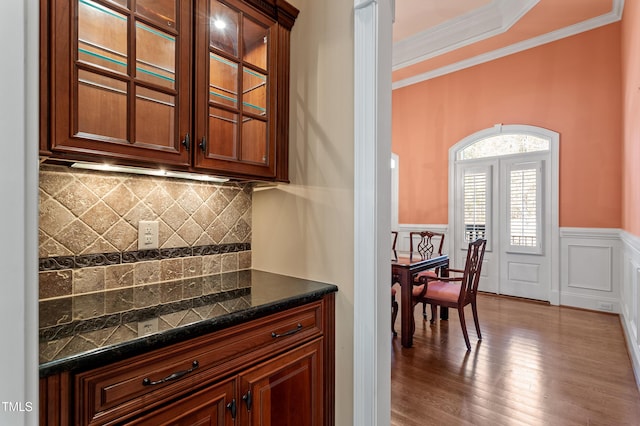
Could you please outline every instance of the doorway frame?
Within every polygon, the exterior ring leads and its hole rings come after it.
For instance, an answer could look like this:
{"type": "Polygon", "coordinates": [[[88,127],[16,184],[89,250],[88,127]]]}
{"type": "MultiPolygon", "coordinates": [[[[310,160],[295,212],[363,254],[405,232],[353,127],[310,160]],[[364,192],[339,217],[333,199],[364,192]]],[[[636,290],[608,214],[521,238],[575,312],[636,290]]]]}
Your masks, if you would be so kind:
{"type": "MultiPolygon", "coordinates": [[[[528,134],[550,140],[549,152],[550,156],[551,180],[550,186],[551,196],[551,239],[550,246],[552,251],[549,255],[551,276],[551,280],[549,292],[549,302],[553,305],[560,305],[560,275],[559,210],[559,144],[560,140],[559,133],[542,127],[519,124],[506,125],[497,124],[492,127],[481,130],[462,139],[449,149],[448,168],[448,218],[450,235],[455,235],[455,213],[456,209],[455,178],[455,163],[459,152],[466,147],[482,139],[503,134],[528,134]]],[[[452,249],[451,254],[452,264],[455,264],[457,254],[452,249]]]]}
{"type": "Polygon", "coordinates": [[[392,25],[395,5],[394,0],[354,0],[354,282],[354,309],[353,372],[353,426],[373,426],[390,424],[391,372],[391,332],[390,327],[391,313],[389,286],[391,275],[389,260],[391,217],[391,98],[392,88],[391,79],[392,25]]]}

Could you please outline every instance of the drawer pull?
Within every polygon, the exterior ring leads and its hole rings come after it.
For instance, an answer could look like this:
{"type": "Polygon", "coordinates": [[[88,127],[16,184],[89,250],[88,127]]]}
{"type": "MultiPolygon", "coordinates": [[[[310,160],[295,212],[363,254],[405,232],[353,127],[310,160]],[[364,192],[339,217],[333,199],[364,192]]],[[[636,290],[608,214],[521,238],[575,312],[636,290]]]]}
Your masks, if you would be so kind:
{"type": "Polygon", "coordinates": [[[237,409],[236,404],[236,400],[234,399],[233,398],[231,402],[227,404],[226,408],[230,410],[233,419],[237,418],[236,417],[236,411],[237,409]]]}
{"type": "Polygon", "coordinates": [[[302,329],[302,325],[299,323],[298,323],[296,328],[288,331],[281,334],[275,333],[277,332],[272,332],[272,338],[278,338],[288,336],[294,334],[298,332],[302,329]]]}
{"type": "Polygon", "coordinates": [[[197,360],[194,360],[192,364],[192,368],[185,370],[180,371],[173,373],[166,377],[157,381],[152,381],[148,378],[144,378],[142,382],[143,386],[148,386],[161,384],[166,382],[176,380],[192,372],[200,366],[197,360]]]}
{"type": "Polygon", "coordinates": [[[247,408],[248,411],[251,411],[252,405],[252,394],[250,390],[246,392],[246,394],[242,396],[242,400],[245,401],[247,408]]]}

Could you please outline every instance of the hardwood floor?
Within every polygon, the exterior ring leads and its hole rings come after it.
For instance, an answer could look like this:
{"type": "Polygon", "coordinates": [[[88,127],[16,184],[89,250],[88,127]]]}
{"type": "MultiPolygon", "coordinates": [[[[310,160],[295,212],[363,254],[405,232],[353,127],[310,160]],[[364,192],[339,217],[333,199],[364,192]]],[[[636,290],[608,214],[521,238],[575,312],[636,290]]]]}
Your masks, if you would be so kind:
{"type": "Polygon", "coordinates": [[[488,295],[480,295],[478,301],[482,341],[477,340],[470,307],[465,311],[472,351],[467,352],[456,311],[452,310],[448,321],[438,321],[433,325],[422,320],[421,305],[415,309],[416,327],[413,348],[407,349],[401,346],[399,337],[392,338],[391,425],[640,425],[640,399],[618,316],[488,295]]]}

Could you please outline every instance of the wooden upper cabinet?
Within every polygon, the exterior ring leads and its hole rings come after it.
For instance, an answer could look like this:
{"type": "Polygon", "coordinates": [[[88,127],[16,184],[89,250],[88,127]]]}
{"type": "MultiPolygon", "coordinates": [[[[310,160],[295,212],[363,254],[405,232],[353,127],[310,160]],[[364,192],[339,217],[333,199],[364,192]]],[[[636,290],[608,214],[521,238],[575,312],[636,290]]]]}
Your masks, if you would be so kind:
{"type": "Polygon", "coordinates": [[[191,43],[191,2],[174,0],[109,0],[53,0],[50,10],[51,53],[50,58],[50,151],[72,158],[97,156],[136,162],[149,162],[188,166],[190,162],[189,153],[186,146],[186,135],[190,133],[191,43]]]}
{"type": "Polygon", "coordinates": [[[216,170],[223,174],[255,176],[282,181],[288,181],[289,56],[291,28],[299,11],[282,0],[204,0],[196,2],[195,45],[195,130],[194,169],[199,170],[216,170]]]}
{"type": "Polygon", "coordinates": [[[42,32],[50,35],[43,46],[41,102],[42,124],[49,130],[42,132],[41,150],[44,155],[72,160],[82,159],[100,161],[107,159],[120,164],[166,166],[173,168],[236,177],[288,181],[289,35],[298,11],[282,0],[41,0],[42,32]]]}
{"type": "Polygon", "coordinates": [[[275,73],[277,63],[274,54],[278,49],[274,37],[277,32],[277,25],[275,21],[254,11],[244,4],[231,0],[207,0],[199,3],[196,44],[196,133],[198,144],[195,160],[196,167],[210,168],[233,171],[240,167],[250,174],[275,176],[275,104],[276,94],[274,90],[277,84],[270,74],[270,70],[275,73]]]}

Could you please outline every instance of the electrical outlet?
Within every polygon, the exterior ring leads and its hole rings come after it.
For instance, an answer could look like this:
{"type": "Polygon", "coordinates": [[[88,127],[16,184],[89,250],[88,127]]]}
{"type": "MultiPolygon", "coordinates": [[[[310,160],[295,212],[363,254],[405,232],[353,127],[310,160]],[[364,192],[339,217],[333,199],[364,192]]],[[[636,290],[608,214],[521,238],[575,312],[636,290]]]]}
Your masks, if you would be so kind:
{"type": "Polygon", "coordinates": [[[138,337],[158,332],[158,318],[154,318],[147,320],[138,322],[138,337]]]}
{"type": "Polygon", "coordinates": [[[159,231],[159,223],[156,221],[139,221],[138,234],[138,249],[141,250],[155,249],[159,247],[159,239],[158,235],[159,231]]]}
{"type": "Polygon", "coordinates": [[[608,302],[601,302],[601,301],[597,303],[597,306],[599,310],[609,311],[609,312],[613,311],[613,304],[608,302]]]}

